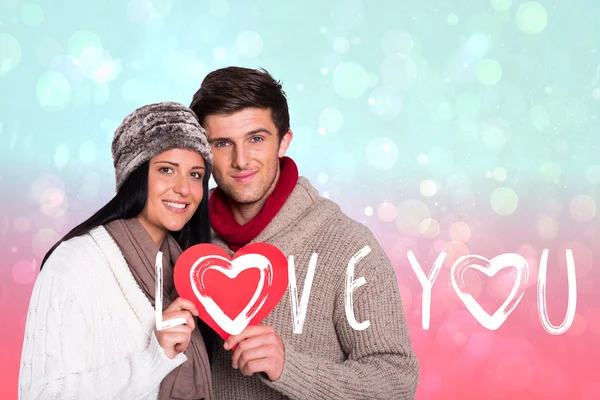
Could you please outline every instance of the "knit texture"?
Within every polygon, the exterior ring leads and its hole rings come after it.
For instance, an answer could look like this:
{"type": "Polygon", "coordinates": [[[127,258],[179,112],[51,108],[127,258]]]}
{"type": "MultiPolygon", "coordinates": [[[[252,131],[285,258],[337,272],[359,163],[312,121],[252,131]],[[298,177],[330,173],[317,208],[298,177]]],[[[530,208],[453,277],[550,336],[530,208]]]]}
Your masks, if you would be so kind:
{"type": "MultiPolygon", "coordinates": [[[[302,333],[294,335],[291,303],[288,290],[280,302],[260,325],[272,325],[285,344],[285,361],[283,373],[277,381],[271,383],[263,373],[247,377],[231,366],[231,351],[225,351],[219,340],[213,372],[213,389],[215,399],[241,400],[282,399],[413,399],[419,378],[419,364],[413,352],[401,301],[395,272],[387,256],[369,229],[344,215],[336,204],[321,197],[305,178],[300,177],[296,187],[279,213],[253,242],[266,242],[275,245],[288,257],[293,255],[294,259],[299,300],[303,292],[304,282],[312,253],[319,255],[302,333]],[[357,322],[369,320],[372,326],[362,331],[354,330],[348,323],[345,311],[346,287],[346,272],[349,260],[365,246],[370,246],[371,252],[355,265],[354,280],[365,277],[367,283],[355,290],[353,297],[353,308],[357,322]]],[[[228,251],[227,246],[218,236],[213,241],[228,251]]]]}
{"type": "Polygon", "coordinates": [[[206,174],[211,173],[213,162],[212,155],[205,131],[200,125],[194,113],[188,108],[181,104],[173,102],[163,102],[144,106],[137,109],[126,117],[116,130],[112,144],[113,161],[115,169],[117,191],[132,172],[146,161],[165,151],[176,148],[184,148],[193,150],[199,153],[205,162],[206,174]]]}
{"type": "Polygon", "coordinates": [[[160,383],[167,374],[187,360],[186,355],[180,354],[170,360],[159,345],[153,331],[155,326],[154,309],[136,282],[117,246],[104,227],[98,227],[86,235],[63,242],[51,255],[36,281],[28,311],[19,380],[19,399],[157,399],[160,383]]]}

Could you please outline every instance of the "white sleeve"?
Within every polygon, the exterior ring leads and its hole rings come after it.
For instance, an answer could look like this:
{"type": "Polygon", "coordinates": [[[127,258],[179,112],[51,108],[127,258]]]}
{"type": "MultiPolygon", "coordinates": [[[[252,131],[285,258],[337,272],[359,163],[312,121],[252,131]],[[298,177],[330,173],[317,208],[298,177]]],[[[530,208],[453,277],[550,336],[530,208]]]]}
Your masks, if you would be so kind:
{"type": "Polygon", "coordinates": [[[36,280],[28,312],[19,379],[19,399],[136,399],[147,398],[149,394],[156,390],[166,375],[186,360],[186,356],[180,352],[174,359],[168,359],[153,333],[147,349],[130,353],[124,358],[96,370],[86,370],[86,358],[93,357],[89,342],[89,335],[101,334],[90,329],[92,323],[90,313],[84,313],[82,302],[65,280],[50,271],[44,270],[36,280]]]}

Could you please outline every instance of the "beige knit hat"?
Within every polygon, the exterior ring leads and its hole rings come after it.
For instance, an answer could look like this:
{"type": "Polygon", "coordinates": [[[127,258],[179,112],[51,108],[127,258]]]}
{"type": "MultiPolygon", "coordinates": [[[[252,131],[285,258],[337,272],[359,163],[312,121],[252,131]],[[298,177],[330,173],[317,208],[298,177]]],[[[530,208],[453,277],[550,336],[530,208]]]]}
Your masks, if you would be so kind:
{"type": "Polygon", "coordinates": [[[187,106],[174,102],[162,102],[144,106],[136,110],[127,116],[116,130],[112,144],[112,153],[115,170],[117,192],[130,174],[142,164],[158,154],[170,149],[181,148],[189,149],[197,152],[202,156],[205,163],[207,175],[212,171],[213,161],[205,130],[201,127],[195,115],[187,106]]]}

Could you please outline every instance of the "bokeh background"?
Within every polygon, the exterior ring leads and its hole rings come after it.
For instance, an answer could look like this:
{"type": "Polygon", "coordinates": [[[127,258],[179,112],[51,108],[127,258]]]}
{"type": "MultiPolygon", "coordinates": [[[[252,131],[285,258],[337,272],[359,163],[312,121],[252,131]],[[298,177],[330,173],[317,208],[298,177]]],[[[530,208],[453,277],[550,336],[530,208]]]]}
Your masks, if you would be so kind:
{"type": "MultiPolygon", "coordinates": [[[[42,256],[57,239],[109,200],[115,192],[110,146],[114,128],[134,108],[155,101],[173,100],[188,104],[208,71],[228,65],[264,67],[282,81],[289,99],[295,136],[289,153],[322,195],[337,201],[347,214],[370,227],[384,246],[396,269],[415,350],[422,364],[418,399],[600,399],[597,352],[600,348],[600,221],[598,214],[600,174],[599,120],[600,96],[600,3],[594,0],[472,0],[468,1],[338,0],[269,1],[209,0],[43,1],[1,0],[0,13],[0,399],[15,399],[27,306],[42,256]],[[481,326],[465,307],[451,285],[450,268],[460,255],[475,254],[490,258],[511,251],[527,259],[530,275],[522,301],[499,329],[493,332],[481,326]],[[566,249],[573,250],[577,281],[577,312],[567,333],[552,336],[542,328],[537,307],[537,275],[542,249],[549,249],[547,305],[551,321],[558,326],[565,316],[567,301],[566,249]],[[427,274],[441,251],[448,253],[432,291],[430,327],[422,327],[422,288],[407,259],[411,250],[427,274]]],[[[464,273],[468,290],[490,314],[500,306],[514,284],[514,269],[508,268],[490,278],[472,269],[464,273]]]]}

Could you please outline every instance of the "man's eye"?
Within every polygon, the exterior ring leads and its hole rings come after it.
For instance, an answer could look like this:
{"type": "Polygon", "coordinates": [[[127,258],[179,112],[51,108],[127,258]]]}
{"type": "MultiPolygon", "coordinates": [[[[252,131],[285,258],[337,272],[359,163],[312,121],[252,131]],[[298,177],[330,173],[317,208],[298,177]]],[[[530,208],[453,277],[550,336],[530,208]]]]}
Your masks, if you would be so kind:
{"type": "Polygon", "coordinates": [[[220,141],[222,142],[217,142],[215,143],[215,147],[223,147],[227,146],[228,143],[224,141],[220,141]]]}
{"type": "Polygon", "coordinates": [[[263,138],[262,137],[256,136],[251,138],[251,142],[255,143],[263,141],[263,138]]]}

